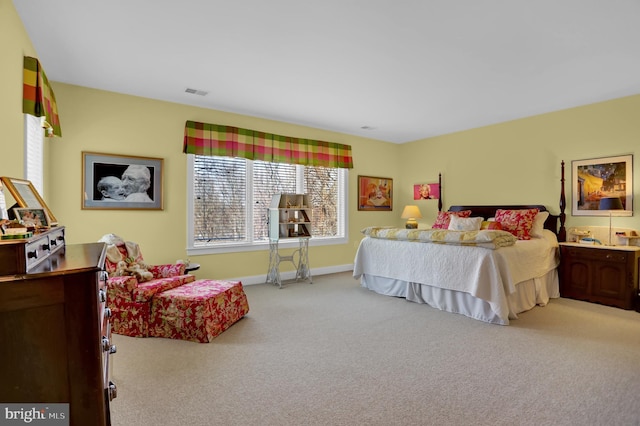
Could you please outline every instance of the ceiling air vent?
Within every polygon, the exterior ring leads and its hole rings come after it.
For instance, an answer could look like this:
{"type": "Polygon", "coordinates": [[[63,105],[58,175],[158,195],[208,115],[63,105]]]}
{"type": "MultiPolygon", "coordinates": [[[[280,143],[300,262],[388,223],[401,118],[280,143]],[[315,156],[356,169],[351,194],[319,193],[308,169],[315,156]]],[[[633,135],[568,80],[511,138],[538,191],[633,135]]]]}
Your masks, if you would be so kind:
{"type": "Polygon", "coordinates": [[[208,92],[200,90],[190,88],[186,88],[185,92],[191,94],[193,94],[201,96],[205,96],[209,93],[208,92]]]}

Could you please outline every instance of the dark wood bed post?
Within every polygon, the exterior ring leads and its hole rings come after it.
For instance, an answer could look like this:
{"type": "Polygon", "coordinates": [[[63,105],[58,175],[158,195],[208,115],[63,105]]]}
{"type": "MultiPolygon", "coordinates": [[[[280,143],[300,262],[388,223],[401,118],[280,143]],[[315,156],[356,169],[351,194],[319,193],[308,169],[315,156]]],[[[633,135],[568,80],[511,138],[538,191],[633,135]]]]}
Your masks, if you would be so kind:
{"type": "Polygon", "coordinates": [[[442,190],[441,177],[441,173],[439,173],[439,184],[438,182],[439,188],[439,192],[438,207],[438,211],[442,211],[443,202],[442,201],[443,195],[442,190]]]}
{"type": "Polygon", "coordinates": [[[566,235],[565,222],[566,218],[565,211],[566,206],[565,189],[565,163],[562,159],[561,164],[561,192],[559,205],[560,209],[560,213],[559,218],[560,222],[560,226],[558,234],[558,241],[562,242],[566,241],[566,235]]]}

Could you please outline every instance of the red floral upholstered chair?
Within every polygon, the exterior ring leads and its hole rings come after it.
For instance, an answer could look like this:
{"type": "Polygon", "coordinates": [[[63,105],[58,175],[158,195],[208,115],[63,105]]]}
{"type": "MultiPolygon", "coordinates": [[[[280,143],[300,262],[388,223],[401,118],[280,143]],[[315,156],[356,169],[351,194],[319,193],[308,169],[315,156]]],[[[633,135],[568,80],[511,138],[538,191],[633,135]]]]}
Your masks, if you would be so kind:
{"type": "Polygon", "coordinates": [[[185,264],[179,264],[149,265],[145,264],[138,244],[129,241],[125,241],[113,234],[107,234],[98,241],[107,243],[107,253],[105,263],[105,268],[109,275],[107,282],[107,304],[111,311],[111,323],[112,331],[116,333],[136,337],[148,337],[152,297],[158,293],[195,281],[195,275],[185,274],[185,264]]]}

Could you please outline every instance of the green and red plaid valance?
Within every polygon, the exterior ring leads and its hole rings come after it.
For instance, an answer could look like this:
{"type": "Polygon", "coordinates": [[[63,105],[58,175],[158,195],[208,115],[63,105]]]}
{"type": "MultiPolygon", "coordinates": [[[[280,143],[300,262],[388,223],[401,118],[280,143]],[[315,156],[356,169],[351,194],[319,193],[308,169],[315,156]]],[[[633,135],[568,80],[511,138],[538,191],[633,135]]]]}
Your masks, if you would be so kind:
{"type": "Polygon", "coordinates": [[[23,84],[23,113],[30,114],[37,117],[45,117],[45,123],[44,125],[47,130],[46,136],[61,136],[61,129],[55,97],[44,71],[38,59],[31,57],[24,57],[23,84]]]}
{"type": "Polygon", "coordinates": [[[353,168],[353,161],[351,155],[351,146],[335,143],[284,136],[228,126],[187,121],[185,127],[184,143],[183,152],[188,154],[237,157],[272,162],[338,168],[353,168]]]}

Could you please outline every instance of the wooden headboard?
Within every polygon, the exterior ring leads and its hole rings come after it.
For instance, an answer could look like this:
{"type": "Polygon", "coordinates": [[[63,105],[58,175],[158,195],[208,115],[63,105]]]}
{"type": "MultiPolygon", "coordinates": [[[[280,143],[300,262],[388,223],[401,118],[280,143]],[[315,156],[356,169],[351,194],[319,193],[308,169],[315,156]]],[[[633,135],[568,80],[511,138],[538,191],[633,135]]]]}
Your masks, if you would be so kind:
{"type": "MultiPolygon", "coordinates": [[[[560,211],[560,215],[554,215],[549,212],[549,216],[545,222],[544,228],[550,230],[556,234],[560,242],[566,241],[565,214],[566,201],[565,194],[565,163],[561,160],[561,187],[559,205],[560,211]]],[[[549,211],[544,205],[506,205],[502,206],[496,205],[474,206],[457,205],[449,207],[449,211],[453,211],[472,210],[471,217],[482,217],[486,218],[495,217],[496,209],[524,209],[537,208],[541,211],[549,211]]],[[[442,208],[441,201],[443,197],[442,191],[441,176],[439,177],[440,193],[439,212],[442,208]]]]}

